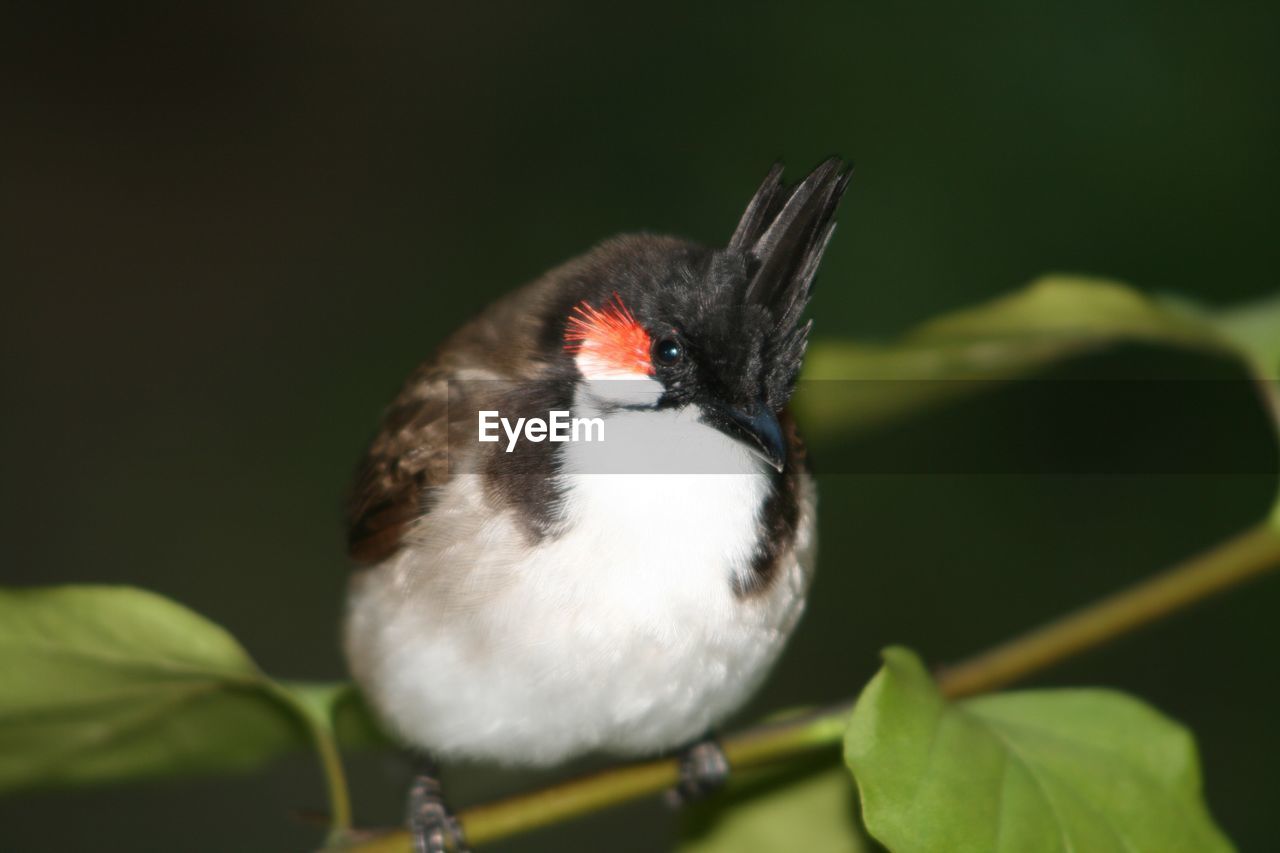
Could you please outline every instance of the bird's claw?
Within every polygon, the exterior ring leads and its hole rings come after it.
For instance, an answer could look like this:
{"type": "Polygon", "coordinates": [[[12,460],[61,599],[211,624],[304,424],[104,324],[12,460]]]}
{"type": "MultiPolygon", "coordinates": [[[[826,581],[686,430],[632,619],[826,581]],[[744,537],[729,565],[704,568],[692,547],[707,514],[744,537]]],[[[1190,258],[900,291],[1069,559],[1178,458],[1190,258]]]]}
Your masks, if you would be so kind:
{"type": "Polygon", "coordinates": [[[414,853],[469,853],[459,820],[451,812],[444,800],[440,783],[434,774],[420,773],[414,779],[409,794],[407,808],[407,823],[412,839],[414,853]]]}
{"type": "Polygon", "coordinates": [[[730,768],[727,758],[719,745],[714,739],[708,738],[693,745],[681,753],[679,761],[679,780],[676,786],[668,791],[666,797],[668,803],[675,809],[699,800],[723,788],[730,774],[730,768]]]}

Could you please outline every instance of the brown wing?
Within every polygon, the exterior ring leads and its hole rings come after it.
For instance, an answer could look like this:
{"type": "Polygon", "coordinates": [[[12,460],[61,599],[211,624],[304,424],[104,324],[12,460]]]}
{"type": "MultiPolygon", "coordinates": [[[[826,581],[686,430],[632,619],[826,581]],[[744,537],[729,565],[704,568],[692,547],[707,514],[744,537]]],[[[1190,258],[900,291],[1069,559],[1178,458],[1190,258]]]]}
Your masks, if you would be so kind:
{"type": "Polygon", "coordinates": [[[409,527],[430,509],[434,494],[450,480],[449,441],[450,429],[474,428],[474,418],[462,424],[464,406],[455,406],[453,424],[449,416],[450,380],[514,380],[539,378],[549,367],[547,348],[538,338],[548,301],[558,282],[556,271],[492,304],[483,314],[461,327],[441,348],[435,358],[416,369],[384,415],[380,430],[360,463],[346,507],[349,557],[359,565],[377,564],[396,553],[409,527]]]}
{"type": "Polygon", "coordinates": [[[386,413],[379,433],[372,442],[359,466],[347,505],[348,553],[356,563],[368,565],[382,561],[395,553],[408,526],[428,509],[433,492],[448,480],[448,383],[446,370],[427,364],[414,373],[386,413]]]}

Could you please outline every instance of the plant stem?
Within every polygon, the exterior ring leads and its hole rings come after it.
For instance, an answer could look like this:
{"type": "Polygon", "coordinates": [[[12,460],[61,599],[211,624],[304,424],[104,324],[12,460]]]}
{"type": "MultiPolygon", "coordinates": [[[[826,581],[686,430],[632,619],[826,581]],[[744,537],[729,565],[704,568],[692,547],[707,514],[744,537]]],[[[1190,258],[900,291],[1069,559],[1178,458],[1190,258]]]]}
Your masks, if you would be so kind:
{"type": "Polygon", "coordinates": [[[1280,557],[1280,530],[1262,524],[1157,575],[940,672],[937,679],[945,694],[954,697],[969,695],[1001,687],[1103,643],[1277,567],[1280,557]]]}
{"type": "Polygon", "coordinates": [[[335,692],[346,688],[342,685],[293,683],[287,684],[267,682],[273,695],[286,706],[298,714],[310,735],[318,754],[326,783],[330,813],[330,842],[342,839],[350,832],[352,815],[349,792],[340,752],[334,735],[332,718],[335,692]]]}
{"type": "MultiPolygon", "coordinates": [[[[955,698],[992,690],[1043,670],[1064,659],[1100,645],[1229,588],[1280,567],[1280,529],[1264,523],[1162,573],[938,673],[937,680],[942,693],[955,698]]],[[[477,845],[569,819],[668,789],[677,782],[678,766],[675,759],[667,758],[620,766],[462,811],[459,816],[469,842],[477,845]]],[[[722,746],[733,769],[741,770],[772,763],[836,744],[842,739],[853,700],[827,709],[799,714],[748,729],[723,739],[722,746]]],[[[395,830],[346,847],[364,853],[401,853],[409,850],[409,834],[395,830]]]]}
{"type": "Polygon", "coordinates": [[[331,732],[327,729],[312,724],[313,734],[326,780],[329,801],[332,807],[331,826],[331,835],[339,837],[350,829],[352,820],[349,792],[340,753],[331,732]]]}

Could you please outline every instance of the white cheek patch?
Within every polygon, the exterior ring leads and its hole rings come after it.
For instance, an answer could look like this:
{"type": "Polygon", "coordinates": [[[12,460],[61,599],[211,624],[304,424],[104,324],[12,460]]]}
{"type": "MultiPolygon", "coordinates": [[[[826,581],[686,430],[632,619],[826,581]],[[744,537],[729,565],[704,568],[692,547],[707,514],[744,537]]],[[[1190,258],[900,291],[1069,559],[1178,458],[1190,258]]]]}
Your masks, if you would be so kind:
{"type": "Polygon", "coordinates": [[[639,364],[621,366],[615,359],[605,356],[590,340],[582,345],[575,358],[575,362],[584,379],[591,381],[632,380],[652,380],[652,376],[642,370],[639,364]]]}
{"type": "Polygon", "coordinates": [[[663,386],[652,375],[636,370],[620,369],[615,362],[595,357],[588,346],[579,351],[575,359],[578,368],[584,379],[582,390],[588,397],[600,403],[631,406],[649,406],[656,405],[663,392],[663,386]]]}

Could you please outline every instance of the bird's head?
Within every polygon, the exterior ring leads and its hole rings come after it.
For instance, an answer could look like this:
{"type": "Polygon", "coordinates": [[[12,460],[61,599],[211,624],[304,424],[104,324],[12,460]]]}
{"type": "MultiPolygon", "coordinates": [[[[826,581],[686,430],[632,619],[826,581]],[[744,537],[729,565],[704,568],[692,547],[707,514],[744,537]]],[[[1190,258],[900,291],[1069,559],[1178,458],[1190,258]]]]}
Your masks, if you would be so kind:
{"type": "Polygon", "coordinates": [[[742,441],[781,471],[787,447],[777,418],[793,392],[801,366],[811,321],[802,321],[815,274],[834,227],[834,213],[851,175],[832,157],[793,188],[781,183],[781,166],[775,166],[750,201],[726,247],[714,251],[682,240],[641,235],[608,241],[564,270],[573,301],[564,300],[561,345],[601,403],[627,409],[695,407],[700,420],[742,441]]]}

